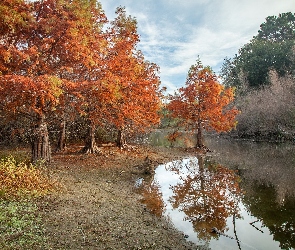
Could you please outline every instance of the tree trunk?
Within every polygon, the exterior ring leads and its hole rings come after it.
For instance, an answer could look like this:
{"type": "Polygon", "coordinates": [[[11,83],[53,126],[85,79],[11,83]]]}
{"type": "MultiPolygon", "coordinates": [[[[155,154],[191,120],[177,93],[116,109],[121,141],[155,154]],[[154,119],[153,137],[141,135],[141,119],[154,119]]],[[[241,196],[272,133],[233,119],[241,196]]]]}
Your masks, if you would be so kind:
{"type": "Polygon", "coordinates": [[[197,135],[196,149],[197,148],[202,148],[204,146],[203,142],[202,127],[201,122],[198,122],[197,135]]]}
{"type": "Polygon", "coordinates": [[[204,157],[200,155],[198,157],[197,155],[198,162],[199,172],[200,186],[200,190],[202,194],[203,201],[205,206],[204,207],[208,204],[206,204],[208,198],[205,191],[206,187],[205,186],[205,182],[204,165],[204,157]]]}
{"type": "Polygon", "coordinates": [[[66,122],[64,121],[61,122],[60,131],[59,138],[56,151],[61,151],[65,150],[66,144],[65,145],[66,135],[66,122]]]}
{"type": "Polygon", "coordinates": [[[83,149],[82,150],[83,153],[90,154],[100,153],[101,152],[99,148],[97,146],[95,140],[95,134],[96,126],[90,121],[89,120],[88,133],[88,134],[85,141],[85,145],[83,149]]]}
{"type": "Polygon", "coordinates": [[[234,212],[233,217],[233,226],[235,238],[236,241],[239,249],[241,249],[240,243],[240,239],[239,241],[236,230],[236,215],[234,212]]]}
{"type": "Polygon", "coordinates": [[[127,143],[126,140],[126,136],[123,129],[119,129],[121,130],[118,130],[118,133],[116,143],[117,147],[122,148],[124,148],[125,147],[127,143]]]}
{"type": "Polygon", "coordinates": [[[44,117],[41,117],[33,131],[32,146],[32,161],[33,163],[37,163],[39,161],[51,162],[51,151],[47,126],[47,124],[44,119],[44,117]]]}

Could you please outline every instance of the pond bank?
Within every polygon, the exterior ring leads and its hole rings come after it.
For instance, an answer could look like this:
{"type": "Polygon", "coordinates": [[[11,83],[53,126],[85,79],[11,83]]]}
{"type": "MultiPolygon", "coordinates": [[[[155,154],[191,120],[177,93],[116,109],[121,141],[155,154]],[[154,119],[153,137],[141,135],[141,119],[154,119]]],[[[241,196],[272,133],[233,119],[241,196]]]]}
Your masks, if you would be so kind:
{"type": "Polygon", "coordinates": [[[157,217],[148,211],[147,207],[140,203],[141,195],[135,192],[135,181],[140,175],[139,168],[145,162],[146,156],[154,164],[160,164],[189,155],[185,150],[145,146],[132,148],[128,151],[122,151],[114,147],[103,148],[101,155],[85,155],[77,154],[78,149],[55,155],[52,165],[52,173],[55,178],[59,179],[63,186],[62,192],[56,193],[38,202],[39,212],[43,220],[46,235],[48,239],[48,249],[203,249],[185,240],[185,236],[174,228],[166,219],[157,217]]]}

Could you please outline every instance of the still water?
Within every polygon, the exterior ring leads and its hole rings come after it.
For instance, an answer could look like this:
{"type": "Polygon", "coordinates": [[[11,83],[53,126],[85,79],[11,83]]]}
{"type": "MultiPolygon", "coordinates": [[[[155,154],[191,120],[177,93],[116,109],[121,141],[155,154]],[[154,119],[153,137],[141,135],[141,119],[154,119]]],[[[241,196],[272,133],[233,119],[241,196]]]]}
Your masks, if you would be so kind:
{"type": "Polygon", "coordinates": [[[143,200],[151,211],[160,216],[166,216],[175,226],[184,233],[187,239],[207,249],[295,249],[295,144],[280,144],[258,143],[246,141],[238,141],[214,138],[207,138],[207,145],[213,152],[208,156],[193,155],[187,158],[158,166],[153,176],[142,181],[140,188],[143,195],[143,200]],[[211,232],[214,227],[215,232],[211,232]]]}

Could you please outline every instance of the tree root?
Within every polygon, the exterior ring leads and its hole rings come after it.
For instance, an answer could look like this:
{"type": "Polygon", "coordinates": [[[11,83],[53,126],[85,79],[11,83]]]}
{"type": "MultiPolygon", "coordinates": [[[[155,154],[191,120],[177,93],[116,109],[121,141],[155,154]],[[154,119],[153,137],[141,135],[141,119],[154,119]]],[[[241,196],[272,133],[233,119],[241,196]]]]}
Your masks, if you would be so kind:
{"type": "Polygon", "coordinates": [[[86,147],[82,148],[80,152],[84,154],[102,154],[102,150],[98,147],[96,145],[92,147],[84,146],[86,147]]]}

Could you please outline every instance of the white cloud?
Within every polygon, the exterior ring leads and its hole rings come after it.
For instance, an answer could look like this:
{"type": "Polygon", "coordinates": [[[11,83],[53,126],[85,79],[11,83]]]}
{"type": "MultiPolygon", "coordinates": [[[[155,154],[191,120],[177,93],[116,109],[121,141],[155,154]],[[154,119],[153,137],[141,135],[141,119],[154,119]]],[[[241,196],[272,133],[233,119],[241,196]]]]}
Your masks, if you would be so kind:
{"type": "Polygon", "coordinates": [[[141,40],[139,47],[143,52],[147,59],[158,64],[161,69],[162,84],[168,87],[173,92],[175,88],[184,84],[187,72],[190,66],[195,63],[198,54],[203,64],[211,66],[216,71],[218,71],[225,57],[233,57],[244,44],[248,42],[253,36],[257,34],[260,24],[264,22],[266,17],[270,15],[277,15],[280,13],[294,10],[294,0],[221,0],[187,0],[183,1],[173,0],[151,0],[147,1],[129,0],[102,0],[102,6],[106,11],[108,18],[115,10],[116,6],[120,5],[125,6],[128,14],[135,16],[138,22],[138,31],[141,36],[141,40]]]}
{"type": "Polygon", "coordinates": [[[177,89],[175,85],[176,84],[174,84],[171,82],[167,80],[164,80],[162,79],[161,83],[163,87],[166,87],[167,89],[166,93],[164,94],[174,94],[174,93],[177,89]]]}

